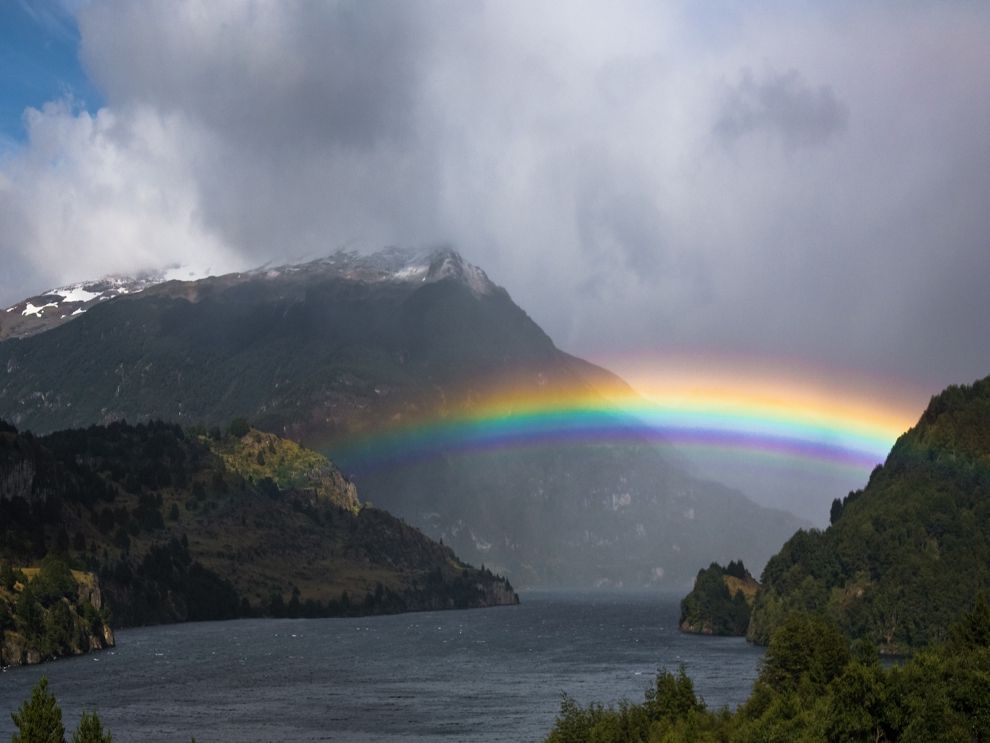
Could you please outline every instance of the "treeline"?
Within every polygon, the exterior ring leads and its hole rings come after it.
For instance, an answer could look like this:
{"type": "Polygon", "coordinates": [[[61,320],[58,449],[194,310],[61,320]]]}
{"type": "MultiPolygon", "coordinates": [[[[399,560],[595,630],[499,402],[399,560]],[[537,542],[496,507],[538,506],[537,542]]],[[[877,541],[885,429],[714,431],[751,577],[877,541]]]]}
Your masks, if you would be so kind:
{"type": "Polygon", "coordinates": [[[980,592],[990,591],[990,377],[971,386],[955,386],[934,397],[917,425],[897,441],[884,464],[873,471],[866,487],[832,503],[830,528],[797,532],[767,564],[747,637],[764,645],[772,633],[793,611],[812,610],[831,618],[848,636],[866,639],[890,653],[905,652],[945,640],[951,620],[980,592]]]}
{"type": "Polygon", "coordinates": [[[507,586],[507,591],[512,592],[511,583],[483,567],[480,571],[464,569],[457,575],[451,576],[436,568],[427,574],[423,582],[414,580],[411,586],[399,592],[377,581],[375,587],[362,595],[344,591],[337,598],[324,602],[310,598],[303,600],[298,589],[294,587],[287,602],[281,592],[274,592],[264,601],[253,605],[246,599],[242,599],[239,615],[243,617],[264,616],[279,618],[325,618],[378,615],[437,609],[467,609],[483,605],[486,599],[485,583],[502,582],[507,586]]]}
{"type": "Polygon", "coordinates": [[[682,668],[676,673],[660,671],[641,704],[624,702],[614,708],[595,704],[584,707],[565,696],[559,715],[545,743],[726,743],[758,741],[802,741],[810,743],[841,741],[882,741],[906,743],[961,743],[990,740],[990,608],[982,599],[950,629],[947,641],[923,651],[902,664],[883,667],[876,646],[861,640],[850,643],[835,624],[810,614],[792,614],[773,634],[750,698],[734,712],[708,709],[682,668]]]}

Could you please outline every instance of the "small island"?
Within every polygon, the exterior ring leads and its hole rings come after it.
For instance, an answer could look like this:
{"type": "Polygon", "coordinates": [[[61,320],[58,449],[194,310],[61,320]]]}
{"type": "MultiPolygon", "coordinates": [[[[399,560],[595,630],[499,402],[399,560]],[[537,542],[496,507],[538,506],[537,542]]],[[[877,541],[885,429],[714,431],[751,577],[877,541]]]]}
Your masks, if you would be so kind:
{"type": "Polygon", "coordinates": [[[681,602],[680,628],[682,632],[698,634],[729,636],[746,636],[750,615],[759,585],[740,560],[729,562],[725,568],[714,562],[706,569],[699,571],[693,589],[681,602]]]}

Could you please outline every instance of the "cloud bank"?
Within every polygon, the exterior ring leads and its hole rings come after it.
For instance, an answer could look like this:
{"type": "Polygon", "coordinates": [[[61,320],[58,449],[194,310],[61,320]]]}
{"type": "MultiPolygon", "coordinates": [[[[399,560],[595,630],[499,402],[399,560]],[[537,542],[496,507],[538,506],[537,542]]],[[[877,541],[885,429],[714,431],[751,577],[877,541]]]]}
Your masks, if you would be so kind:
{"type": "Polygon", "coordinates": [[[524,2],[276,3],[92,0],[77,11],[85,69],[108,103],[95,113],[60,100],[26,114],[30,140],[0,162],[0,303],[72,280],[184,261],[220,271],[323,254],[345,245],[370,250],[386,245],[454,244],[504,286],[566,350],[604,360],[614,354],[719,352],[771,359],[787,357],[912,380],[929,388],[990,373],[990,347],[981,341],[990,311],[990,207],[990,14],[977,4],[723,4],[716,13],[690,2],[557,4],[524,2]]]}

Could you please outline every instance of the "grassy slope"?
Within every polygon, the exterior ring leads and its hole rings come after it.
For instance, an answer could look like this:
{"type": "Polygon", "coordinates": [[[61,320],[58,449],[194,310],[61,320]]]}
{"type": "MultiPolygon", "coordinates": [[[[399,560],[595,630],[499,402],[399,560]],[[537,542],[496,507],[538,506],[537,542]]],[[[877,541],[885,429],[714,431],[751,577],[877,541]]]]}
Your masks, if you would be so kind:
{"type": "Polygon", "coordinates": [[[293,441],[252,428],[243,436],[228,436],[218,440],[204,439],[221,458],[229,470],[247,478],[258,480],[268,477],[275,481],[279,488],[312,493],[316,499],[323,500],[356,513],[360,508],[356,488],[342,476],[339,470],[323,455],[303,447],[293,441]]]}
{"type": "Polygon", "coordinates": [[[752,607],[756,597],[759,587],[759,583],[749,575],[745,580],[734,576],[726,575],[723,578],[724,583],[732,596],[741,591],[747,603],[752,607]]]}

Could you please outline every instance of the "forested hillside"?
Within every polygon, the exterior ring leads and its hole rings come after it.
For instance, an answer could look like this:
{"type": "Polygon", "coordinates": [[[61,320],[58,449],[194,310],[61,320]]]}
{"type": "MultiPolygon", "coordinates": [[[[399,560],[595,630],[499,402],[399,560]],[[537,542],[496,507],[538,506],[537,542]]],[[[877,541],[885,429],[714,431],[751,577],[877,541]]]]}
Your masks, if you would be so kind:
{"type": "Polygon", "coordinates": [[[750,698],[735,711],[709,709],[695,693],[693,684],[682,668],[678,673],[662,670],[640,704],[622,703],[616,708],[592,704],[584,708],[566,696],[546,743],[749,743],[756,741],[827,743],[846,741],[917,743],[976,743],[990,738],[990,607],[982,600],[952,626],[946,642],[925,651],[901,665],[884,667],[874,646],[862,641],[850,643],[833,623],[807,614],[792,614],[775,629],[750,698]]]}
{"type": "Polygon", "coordinates": [[[91,570],[99,576],[114,626],[248,615],[325,615],[390,612],[414,609],[481,606],[517,600],[506,581],[460,562],[449,548],[431,541],[415,529],[379,509],[360,506],[352,487],[326,459],[238,422],[228,431],[188,432],[174,425],[155,422],[133,426],[124,423],[58,432],[40,438],[5,425],[0,433],[0,557],[15,566],[30,566],[54,553],[76,568],[91,570]]]}
{"type": "Polygon", "coordinates": [[[872,641],[887,652],[898,652],[943,641],[953,618],[972,605],[975,597],[990,592],[990,381],[989,377],[970,386],[953,386],[933,398],[917,424],[896,442],[885,463],[874,470],[866,487],[832,503],[831,526],[823,531],[798,531],[765,568],[749,631],[750,639],[765,644],[776,627],[795,611],[817,611],[834,620],[847,635],[872,641]]]}

